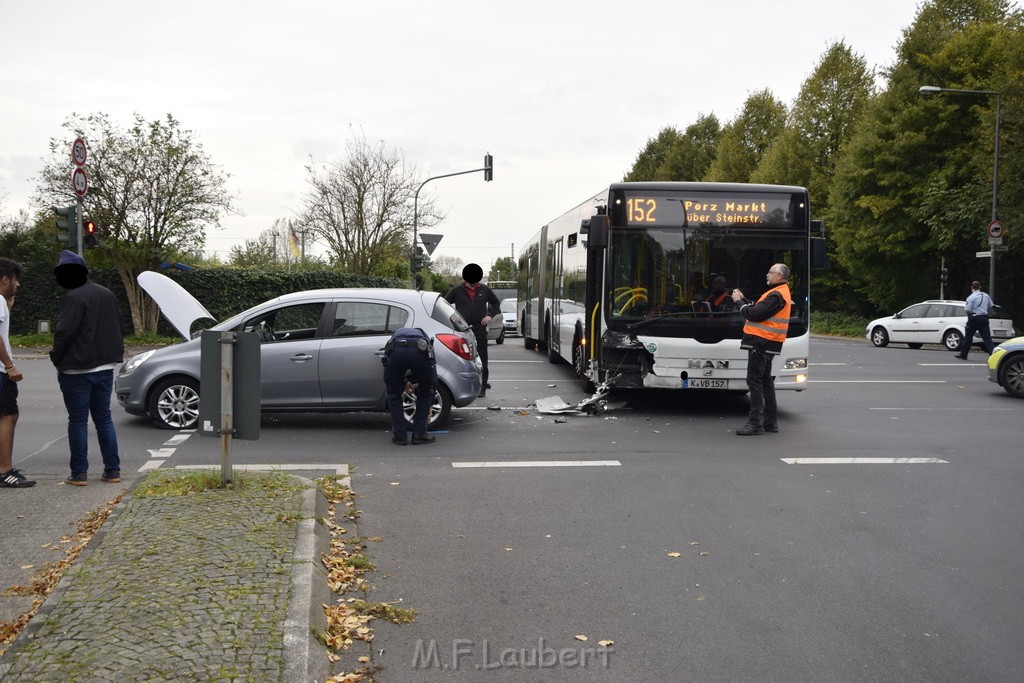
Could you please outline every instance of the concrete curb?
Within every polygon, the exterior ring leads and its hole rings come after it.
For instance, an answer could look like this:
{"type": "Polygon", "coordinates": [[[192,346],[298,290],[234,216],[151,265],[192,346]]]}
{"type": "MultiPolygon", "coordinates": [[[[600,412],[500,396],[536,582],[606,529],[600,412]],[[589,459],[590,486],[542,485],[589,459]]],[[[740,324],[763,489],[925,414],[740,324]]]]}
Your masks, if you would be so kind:
{"type": "Polygon", "coordinates": [[[284,628],[284,665],[282,678],[286,681],[324,681],[330,674],[326,648],[316,636],[327,629],[326,618],[322,605],[332,600],[328,586],[326,570],[319,558],[330,549],[330,532],[321,521],[326,518],[328,505],[326,498],[313,481],[300,477],[294,477],[309,486],[302,494],[301,519],[298,526],[294,552],[289,606],[284,628]]]}

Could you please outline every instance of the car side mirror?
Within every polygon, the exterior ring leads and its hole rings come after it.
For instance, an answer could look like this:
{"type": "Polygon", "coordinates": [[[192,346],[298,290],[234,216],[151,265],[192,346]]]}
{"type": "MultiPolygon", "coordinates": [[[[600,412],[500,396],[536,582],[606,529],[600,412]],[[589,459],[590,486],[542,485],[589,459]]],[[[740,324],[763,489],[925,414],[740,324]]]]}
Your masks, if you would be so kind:
{"type": "Polygon", "coordinates": [[[900,319],[902,318],[902,314],[901,313],[897,313],[893,315],[894,319],[900,319]]]}

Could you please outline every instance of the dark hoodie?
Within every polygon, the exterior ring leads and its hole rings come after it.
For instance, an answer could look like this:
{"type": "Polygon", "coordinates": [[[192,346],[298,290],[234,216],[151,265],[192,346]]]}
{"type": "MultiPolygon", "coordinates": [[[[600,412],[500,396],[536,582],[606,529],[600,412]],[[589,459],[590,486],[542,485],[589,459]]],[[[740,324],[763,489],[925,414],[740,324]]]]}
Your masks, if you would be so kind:
{"type": "Polygon", "coordinates": [[[82,257],[68,250],[64,250],[54,271],[57,282],[68,291],[61,300],[58,320],[55,328],[53,347],[49,354],[52,362],[59,371],[104,369],[123,361],[124,349],[118,304],[115,297],[108,289],[88,280],[88,269],[82,257]]]}

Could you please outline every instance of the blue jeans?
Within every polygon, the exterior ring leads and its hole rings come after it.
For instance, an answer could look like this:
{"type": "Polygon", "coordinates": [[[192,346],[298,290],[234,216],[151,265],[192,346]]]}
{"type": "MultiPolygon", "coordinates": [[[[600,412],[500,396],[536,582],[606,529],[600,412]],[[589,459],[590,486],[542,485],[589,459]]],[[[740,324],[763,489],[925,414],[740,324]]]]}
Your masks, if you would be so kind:
{"type": "Polygon", "coordinates": [[[113,382],[113,370],[103,370],[96,372],[81,374],[58,373],[58,380],[68,414],[68,435],[70,451],[70,467],[72,475],[86,474],[88,470],[88,418],[91,413],[99,443],[105,472],[121,470],[117,438],[111,415],[111,401],[113,382]]]}

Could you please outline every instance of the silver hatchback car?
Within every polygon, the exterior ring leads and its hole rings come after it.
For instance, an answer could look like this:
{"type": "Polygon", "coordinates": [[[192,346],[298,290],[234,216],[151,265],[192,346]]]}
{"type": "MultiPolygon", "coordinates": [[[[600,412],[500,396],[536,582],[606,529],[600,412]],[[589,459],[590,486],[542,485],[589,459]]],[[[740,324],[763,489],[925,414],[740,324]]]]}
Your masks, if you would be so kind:
{"type": "MultiPolygon", "coordinates": [[[[396,289],[326,289],[292,293],[265,302],[210,328],[216,331],[258,332],[261,337],[262,411],[316,412],[387,411],[381,360],[384,345],[398,327],[420,327],[434,339],[438,386],[429,425],[439,427],[449,419],[452,407],[463,407],[472,403],[480,392],[481,367],[472,333],[463,318],[438,293],[396,289]]],[[[116,398],[129,414],[150,417],[157,426],[168,429],[194,429],[198,419],[200,395],[200,338],[132,356],[122,365],[115,379],[116,398]]],[[[212,316],[174,281],[155,273],[146,273],[139,282],[154,297],[164,314],[186,338],[195,319],[212,316]]],[[[415,395],[405,395],[406,416],[411,421],[415,406],[415,395]]]]}

